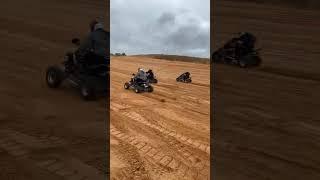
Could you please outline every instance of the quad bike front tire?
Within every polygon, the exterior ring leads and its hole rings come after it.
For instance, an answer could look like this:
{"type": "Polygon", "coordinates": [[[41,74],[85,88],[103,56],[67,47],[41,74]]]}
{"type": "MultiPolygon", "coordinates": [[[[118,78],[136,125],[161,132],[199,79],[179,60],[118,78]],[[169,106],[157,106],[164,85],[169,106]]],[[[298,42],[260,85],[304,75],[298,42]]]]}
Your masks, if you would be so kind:
{"type": "Polygon", "coordinates": [[[140,93],[140,90],[136,88],[134,89],[135,93],[140,93]]]}
{"type": "Polygon", "coordinates": [[[48,68],[46,72],[46,79],[47,85],[51,88],[58,88],[61,84],[64,79],[63,71],[58,67],[56,66],[52,66],[48,67],[48,68]]]}
{"type": "Polygon", "coordinates": [[[262,62],[261,58],[258,56],[254,56],[254,65],[256,66],[260,66],[262,62]]]}
{"type": "Polygon", "coordinates": [[[247,64],[245,60],[240,60],[239,62],[239,66],[242,68],[246,68],[247,66],[247,64]]]}
{"type": "Polygon", "coordinates": [[[127,81],[124,85],[124,89],[129,89],[130,86],[128,82],[127,81]]]}
{"type": "Polygon", "coordinates": [[[239,60],[239,66],[242,68],[247,68],[249,66],[259,66],[261,63],[261,58],[259,56],[255,55],[248,55],[244,57],[239,60]]]}
{"type": "Polygon", "coordinates": [[[86,85],[81,85],[80,88],[80,93],[82,98],[87,101],[94,100],[96,98],[96,94],[94,89],[86,85]]]}
{"type": "Polygon", "coordinates": [[[186,83],[191,83],[193,81],[190,79],[184,79],[183,82],[186,83]]]}
{"type": "Polygon", "coordinates": [[[148,88],[148,92],[153,92],[153,87],[151,86],[149,87],[148,88]]]}

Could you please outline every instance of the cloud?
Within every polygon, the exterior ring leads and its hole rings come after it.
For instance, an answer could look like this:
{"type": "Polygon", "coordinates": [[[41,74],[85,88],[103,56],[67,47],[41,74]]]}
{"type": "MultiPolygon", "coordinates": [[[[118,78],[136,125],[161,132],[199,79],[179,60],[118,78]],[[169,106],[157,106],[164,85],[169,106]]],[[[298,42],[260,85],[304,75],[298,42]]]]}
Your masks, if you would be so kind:
{"type": "Polygon", "coordinates": [[[156,53],[173,54],[194,56],[203,57],[209,57],[210,41],[210,9],[209,0],[204,0],[200,3],[196,0],[161,0],[163,1],[147,0],[128,1],[120,0],[112,0],[111,3],[111,52],[125,52],[128,54],[145,54],[156,53]]]}
{"type": "Polygon", "coordinates": [[[168,12],[164,12],[158,19],[158,23],[160,26],[165,25],[174,25],[175,21],[175,14],[168,12]]]}

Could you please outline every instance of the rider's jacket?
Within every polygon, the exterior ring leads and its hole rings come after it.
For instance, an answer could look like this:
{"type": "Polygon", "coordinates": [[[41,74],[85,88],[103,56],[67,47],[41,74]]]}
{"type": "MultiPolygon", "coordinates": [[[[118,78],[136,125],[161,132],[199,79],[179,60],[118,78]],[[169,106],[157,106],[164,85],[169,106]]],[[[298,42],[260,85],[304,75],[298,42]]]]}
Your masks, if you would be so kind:
{"type": "Polygon", "coordinates": [[[95,30],[90,33],[89,34],[83,42],[82,41],[77,51],[81,54],[87,53],[89,51],[93,52],[95,55],[109,59],[109,54],[110,40],[109,42],[110,37],[110,33],[104,30],[102,25],[98,23],[95,27],[95,30]]]}
{"type": "Polygon", "coordinates": [[[147,80],[147,77],[146,72],[145,72],[141,70],[139,71],[138,72],[135,77],[135,78],[143,80],[147,80]]]}

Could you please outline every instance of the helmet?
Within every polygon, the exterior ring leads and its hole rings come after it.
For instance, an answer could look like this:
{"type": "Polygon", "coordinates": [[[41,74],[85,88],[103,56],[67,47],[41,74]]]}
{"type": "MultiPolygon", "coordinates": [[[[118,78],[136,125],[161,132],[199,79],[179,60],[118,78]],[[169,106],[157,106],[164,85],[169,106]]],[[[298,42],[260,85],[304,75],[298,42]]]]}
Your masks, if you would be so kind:
{"type": "Polygon", "coordinates": [[[247,34],[246,32],[240,32],[238,33],[240,37],[241,36],[247,34]]]}

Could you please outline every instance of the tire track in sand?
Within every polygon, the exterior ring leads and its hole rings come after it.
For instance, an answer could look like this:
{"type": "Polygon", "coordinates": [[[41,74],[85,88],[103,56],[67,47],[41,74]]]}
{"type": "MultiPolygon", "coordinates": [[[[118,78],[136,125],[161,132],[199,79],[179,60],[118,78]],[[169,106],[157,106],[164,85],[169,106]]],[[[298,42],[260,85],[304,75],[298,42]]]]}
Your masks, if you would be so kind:
{"type": "Polygon", "coordinates": [[[202,143],[202,142],[195,140],[194,140],[183,135],[174,131],[169,130],[159,125],[152,124],[139,114],[133,111],[127,112],[122,112],[120,111],[126,109],[126,107],[116,103],[112,102],[110,108],[114,111],[120,113],[125,116],[136,121],[141,123],[149,127],[157,130],[164,134],[174,138],[178,140],[180,142],[187,145],[202,151],[208,154],[210,154],[210,145],[202,143]]]}
{"type": "Polygon", "coordinates": [[[206,165],[207,162],[199,161],[195,161],[199,158],[188,152],[184,151],[181,155],[188,158],[189,163],[184,163],[179,159],[167,154],[155,147],[154,147],[146,142],[139,140],[137,137],[125,134],[117,129],[112,125],[110,127],[110,134],[115,137],[137,148],[138,152],[142,155],[142,157],[146,159],[150,162],[158,164],[169,172],[174,171],[178,177],[185,179],[197,179],[202,180],[209,179],[209,166],[206,165]]]}
{"type": "Polygon", "coordinates": [[[54,154],[49,154],[44,158],[36,160],[32,155],[32,151],[37,150],[45,149],[54,147],[55,148],[65,143],[62,139],[52,136],[43,136],[47,139],[42,138],[38,138],[23,133],[7,129],[9,130],[0,130],[0,150],[3,150],[14,157],[21,160],[25,161],[29,161],[33,164],[39,168],[50,172],[63,178],[67,180],[81,180],[98,179],[102,179],[103,175],[100,174],[99,171],[92,167],[75,158],[65,159],[62,155],[54,154]]]}

